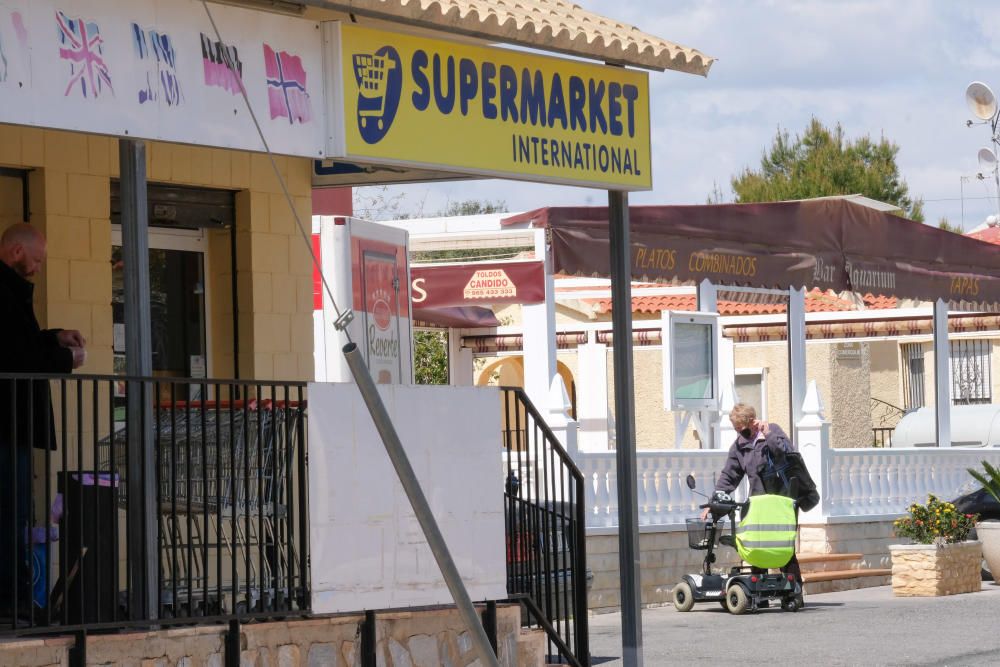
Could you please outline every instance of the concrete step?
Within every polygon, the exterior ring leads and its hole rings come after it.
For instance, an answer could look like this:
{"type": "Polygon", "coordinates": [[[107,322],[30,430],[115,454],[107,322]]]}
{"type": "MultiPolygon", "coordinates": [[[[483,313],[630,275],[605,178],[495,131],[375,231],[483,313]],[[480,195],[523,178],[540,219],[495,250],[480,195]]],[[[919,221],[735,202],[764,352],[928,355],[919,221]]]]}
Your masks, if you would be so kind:
{"type": "Polygon", "coordinates": [[[836,571],[853,568],[858,569],[862,567],[861,560],[864,554],[858,553],[799,553],[797,557],[802,573],[815,572],[836,571]]]}
{"type": "Polygon", "coordinates": [[[888,585],[891,581],[891,569],[884,569],[873,568],[865,569],[836,570],[815,572],[803,572],[804,591],[806,595],[888,585]]]}
{"type": "Polygon", "coordinates": [[[517,641],[517,666],[522,667],[546,667],[547,661],[547,639],[544,630],[521,628],[517,641]]]}

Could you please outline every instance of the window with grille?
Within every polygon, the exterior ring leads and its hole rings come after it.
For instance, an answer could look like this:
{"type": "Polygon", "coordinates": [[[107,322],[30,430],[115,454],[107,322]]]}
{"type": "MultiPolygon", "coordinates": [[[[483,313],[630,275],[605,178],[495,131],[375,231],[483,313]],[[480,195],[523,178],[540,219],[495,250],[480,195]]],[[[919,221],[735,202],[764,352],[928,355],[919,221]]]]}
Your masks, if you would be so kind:
{"type": "Polygon", "coordinates": [[[950,362],[952,385],[952,402],[957,405],[974,404],[988,404],[992,402],[991,353],[991,340],[953,340],[950,345],[950,362]]]}
{"type": "Polygon", "coordinates": [[[924,389],[924,357],[923,348],[921,343],[901,344],[901,352],[903,363],[903,371],[902,375],[903,387],[904,409],[909,410],[925,406],[924,389]]]}

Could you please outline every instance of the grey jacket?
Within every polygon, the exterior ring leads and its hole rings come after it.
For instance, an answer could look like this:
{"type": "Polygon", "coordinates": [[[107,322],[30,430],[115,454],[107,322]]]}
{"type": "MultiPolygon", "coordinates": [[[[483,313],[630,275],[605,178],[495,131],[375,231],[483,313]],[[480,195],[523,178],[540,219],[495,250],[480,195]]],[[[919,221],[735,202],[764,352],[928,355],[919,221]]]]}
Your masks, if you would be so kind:
{"type": "Polygon", "coordinates": [[[769,447],[773,453],[778,451],[791,452],[796,449],[783,430],[775,424],[769,424],[767,434],[764,439],[751,443],[740,444],[740,437],[735,441],[730,448],[727,460],[716,483],[716,490],[731,492],[739,485],[744,476],[748,476],[751,496],[765,493],[758,471],[765,460],[764,448],[769,447]]]}

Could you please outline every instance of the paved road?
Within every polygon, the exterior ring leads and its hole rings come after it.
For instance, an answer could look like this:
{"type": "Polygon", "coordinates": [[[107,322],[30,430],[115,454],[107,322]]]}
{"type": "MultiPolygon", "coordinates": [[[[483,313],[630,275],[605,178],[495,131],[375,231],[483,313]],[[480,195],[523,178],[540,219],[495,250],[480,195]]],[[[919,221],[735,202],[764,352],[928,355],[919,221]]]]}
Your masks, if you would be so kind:
{"type": "MultiPolygon", "coordinates": [[[[831,665],[928,665],[950,667],[1000,665],[1000,586],[985,581],[981,592],[937,598],[894,598],[889,586],[806,596],[806,608],[794,614],[771,608],[752,615],[733,616],[714,603],[697,604],[691,612],[679,613],[671,606],[643,611],[644,664],[648,667],[667,665],[708,665],[742,667],[753,665],[804,665],[812,667],[831,665]]],[[[594,667],[616,667],[622,665],[620,614],[606,614],[590,617],[591,649],[594,667]]]]}

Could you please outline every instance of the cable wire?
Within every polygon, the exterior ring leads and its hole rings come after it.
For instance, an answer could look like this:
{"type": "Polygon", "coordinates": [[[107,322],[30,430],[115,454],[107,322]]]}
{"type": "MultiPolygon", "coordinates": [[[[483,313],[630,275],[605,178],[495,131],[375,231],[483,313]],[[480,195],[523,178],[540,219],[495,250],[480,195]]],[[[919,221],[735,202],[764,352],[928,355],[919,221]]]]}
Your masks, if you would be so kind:
{"type": "Polygon", "coordinates": [[[206,0],[201,0],[220,47],[220,51],[227,67],[238,81],[241,94],[269,160],[275,175],[278,180],[287,203],[311,258],[313,266],[318,272],[325,291],[330,300],[337,317],[338,328],[342,330],[348,342],[352,342],[349,330],[345,325],[350,321],[350,317],[340,326],[345,314],[339,308],[327,280],[322,266],[313,249],[311,235],[307,233],[295,207],[285,181],[281,174],[259,122],[250,102],[244,83],[235,66],[206,0]]]}

